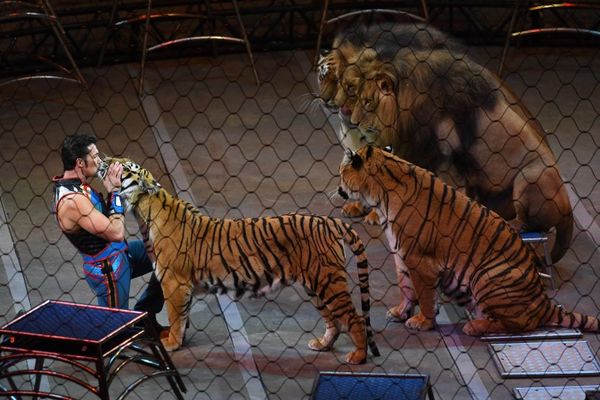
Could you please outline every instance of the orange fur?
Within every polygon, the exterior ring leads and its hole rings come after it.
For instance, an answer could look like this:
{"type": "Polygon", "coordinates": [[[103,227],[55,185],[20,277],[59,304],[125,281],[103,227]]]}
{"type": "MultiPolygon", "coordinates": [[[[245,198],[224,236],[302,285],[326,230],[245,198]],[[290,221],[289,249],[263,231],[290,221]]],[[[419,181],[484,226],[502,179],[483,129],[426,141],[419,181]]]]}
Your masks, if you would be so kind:
{"type": "Polygon", "coordinates": [[[362,145],[370,144],[383,148],[390,146],[395,154],[425,168],[440,173],[451,183],[465,187],[466,193],[524,230],[555,231],[556,239],[552,251],[552,261],[558,261],[570,247],[573,229],[572,208],[554,156],[544,139],[540,126],[529,114],[524,106],[497,77],[452,46],[439,46],[439,41],[403,46],[384,36],[385,40],[377,36],[377,29],[372,28],[371,37],[365,36],[361,45],[353,37],[348,44],[340,35],[336,40],[337,49],[344,49],[343,57],[334,57],[331,61],[335,73],[327,84],[337,107],[352,117],[342,117],[342,124],[358,128],[344,128],[360,139],[346,141],[354,152],[362,145]],[[336,83],[337,90],[330,89],[336,83]]]}
{"type": "Polygon", "coordinates": [[[537,272],[529,247],[522,242],[518,234],[500,216],[470,199],[442,181],[430,172],[372,146],[366,146],[340,167],[341,180],[340,191],[353,199],[360,199],[377,210],[384,225],[390,248],[394,254],[402,296],[398,306],[391,310],[393,314],[407,318],[406,325],[413,329],[431,329],[435,320],[436,288],[440,285],[443,292],[453,298],[464,300],[465,296],[471,298],[483,317],[467,324],[464,329],[467,334],[478,335],[490,332],[505,332],[533,330],[541,326],[555,325],[597,332],[600,328],[597,318],[564,311],[550,301],[537,272]],[[420,309],[418,315],[408,318],[417,301],[420,309]]]}
{"type": "Polygon", "coordinates": [[[314,350],[323,351],[331,349],[340,332],[340,327],[345,326],[356,348],[346,356],[347,363],[358,364],[366,362],[368,345],[375,356],[379,354],[372,337],[369,314],[370,306],[368,272],[368,264],[364,247],[356,232],[341,220],[323,216],[293,214],[252,219],[217,219],[203,215],[192,205],[171,195],[156,182],[149,171],[126,159],[116,159],[124,165],[121,194],[128,207],[132,209],[144,234],[148,253],[154,261],[157,278],[161,281],[170,324],[169,337],[162,341],[168,350],[175,350],[183,344],[184,332],[194,290],[213,292],[233,290],[237,298],[248,292],[256,296],[263,295],[279,286],[297,282],[304,286],[325,321],[326,329],[323,337],[309,341],[309,347],[314,350]],[[363,315],[357,313],[348,290],[343,243],[346,243],[356,257],[363,315]]]}

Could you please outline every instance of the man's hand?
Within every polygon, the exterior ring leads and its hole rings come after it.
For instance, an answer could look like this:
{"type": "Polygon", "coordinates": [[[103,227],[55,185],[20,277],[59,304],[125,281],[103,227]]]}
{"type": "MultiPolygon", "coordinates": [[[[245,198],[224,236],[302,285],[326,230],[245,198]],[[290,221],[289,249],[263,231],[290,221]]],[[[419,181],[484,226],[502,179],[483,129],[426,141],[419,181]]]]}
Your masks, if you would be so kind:
{"type": "Polygon", "coordinates": [[[109,193],[120,190],[121,186],[121,178],[123,170],[123,166],[119,162],[115,162],[108,167],[107,173],[102,183],[106,189],[109,193]]]}

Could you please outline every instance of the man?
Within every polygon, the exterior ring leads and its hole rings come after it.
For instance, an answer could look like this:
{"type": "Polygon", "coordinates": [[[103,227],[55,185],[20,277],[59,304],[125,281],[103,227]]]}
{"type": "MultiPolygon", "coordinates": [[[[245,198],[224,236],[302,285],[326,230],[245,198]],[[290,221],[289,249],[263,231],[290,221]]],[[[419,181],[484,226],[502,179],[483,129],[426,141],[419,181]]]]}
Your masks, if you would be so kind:
{"type": "MultiPolygon", "coordinates": [[[[108,201],[104,201],[103,196],[88,185],[97,174],[102,161],[100,154],[96,146],[96,138],[85,134],[77,134],[66,137],[62,145],[61,154],[64,169],[63,176],[53,178],[55,198],[55,210],[59,226],[65,235],[83,257],[85,279],[96,295],[99,305],[127,309],[131,279],[152,271],[152,264],[147,255],[142,240],[125,241],[124,207],[119,196],[123,167],[119,163],[111,164],[101,180],[108,193],[108,201]]],[[[152,272],[148,287],[134,307],[138,311],[147,311],[152,322],[160,328],[156,322],[156,314],[163,308],[164,298],[160,284],[152,272]]]]}

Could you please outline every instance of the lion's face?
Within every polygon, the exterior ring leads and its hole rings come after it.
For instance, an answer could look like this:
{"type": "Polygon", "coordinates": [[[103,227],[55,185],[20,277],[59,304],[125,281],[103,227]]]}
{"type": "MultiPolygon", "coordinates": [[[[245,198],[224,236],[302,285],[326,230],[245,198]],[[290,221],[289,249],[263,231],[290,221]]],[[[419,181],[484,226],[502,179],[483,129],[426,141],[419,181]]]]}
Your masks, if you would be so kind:
{"type": "Polygon", "coordinates": [[[350,64],[341,70],[339,82],[334,101],[340,110],[340,116],[348,122],[350,122],[350,118],[355,105],[358,99],[357,95],[361,88],[362,83],[364,79],[364,75],[359,65],[355,64],[350,64]]]}
{"type": "Polygon", "coordinates": [[[352,112],[350,120],[351,124],[357,125],[362,135],[364,142],[382,148],[396,144],[395,136],[398,134],[399,126],[398,104],[395,89],[395,81],[389,73],[376,70],[366,70],[362,80],[358,85],[359,89],[356,94],[354,103],[350,103],[352,112]]]}
{"type": "Polygon", "coordinates": [[[346,89],[347,85],[342,85],[342,74],[348,67],[356,64],[357,60],[365,49],[355,47],[355,45],[347,41],[339,39],[334,40],[332,51],[321,55],[317,67],[317,73],[319,88],[319,97],[329,109],[336,110],[342,104],[347,96],[345,92],[339,93],[346,89]]]}

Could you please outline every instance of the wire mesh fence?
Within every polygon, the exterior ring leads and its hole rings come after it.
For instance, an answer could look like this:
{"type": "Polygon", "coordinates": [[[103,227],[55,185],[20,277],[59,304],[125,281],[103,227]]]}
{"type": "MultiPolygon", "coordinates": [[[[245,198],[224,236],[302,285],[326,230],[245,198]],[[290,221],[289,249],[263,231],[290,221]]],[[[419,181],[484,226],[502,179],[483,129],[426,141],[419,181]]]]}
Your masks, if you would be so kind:
{"type": "MultiPolygon", "coordinates": [[[[214,218],[254,218],[300,212],[342,218],[360,234],[369,260],[371,321],[381,356],[368,355],[365,365],[347,365],[344,356],[354,348],[349,335],[343,333],[331,351],[316,352],[309,349],[308,342],[321,336],[325,325],[302,285],[296,284],[255,299],[247,296],[236,302],[230,294],[198,294],[193,297],[184,346],[170,355],[188,387],[185,399],[308,398],[320,371],[428,375],[435,398],[470,399],[505,399],[518,393],[527,398],[565,398],[575,389],[574,399],[597,386],[597,375],[579,373],[593,367],[599,347],[597,333],[585,333],[591,356],[576,347],[575,366],[562,364],[561,354],[572,353],[559,347],[557,360],[548,351],[539,363],[544,370],[558,369],[562,374],[539,376],[526,371],[518,377],[502,375],[502,358],[483,340],[462,333],[471,315],[464,308],[440,297],[434,330],[416,331],[388,317],[388,311],[399,304],[400,292],[397,282],[395,260],[382,227],[342,216],[343,200],[336,194],[340,182],[339,167],[345,153],[340,141],[345,103],[325,105],[319,99],[319,71],[314,62],[314,50],[294,50],[253,54],[260,81],[257,85],[246,53],[165,59],[151,58],[146,65],[142,97],[138,97],[140,65],[136,62],[82,69],[90,90],[76,84],[51,80],[22,81],[2,87],[0,111],[0,241],[1,245],[0,322],[7,323],[19,312],[51,299],[96,305],[96,299],[85,280],[81,256],[58,227],[53,202],[53,176],[62,174],[60,149],[65,136],[78,132],[96,135],[99,149],[107,155],[128,157],[148,169],[167,191],[194,204],[204,214],[214,218]]],[[[565,308],[598,317],[600,305],[598,262],[600,189],[600,144],[599,125],[600,92],[598,47],[522,47],[511,43],[501,79],[495,80],[512,102],[539,124],[560,171],[574,216],[573,238],[564,256],[550,268],[557,289],[546,288],[546,293],[565,308]]],[[[465,59],[492,72],[501,64],[502,46],[487,47],[462,47],[454,62],[465,63],[465,59]]],[[[476,139],[486,147],[475,150],[475,154],[490,154],[481,164],[487,168],[497,155],[505,162],[490,166],[494,174],[512,162],[511,151],[486,140],[490,131],[482,129],[476,139]]],[[[128,395],[132,398],[174,398],[166,382],[152,379],[128,395]]],[[[147,367],[131,364],[116,378],[111,390],[118,393],[147,367]]],[[[360,307],[356,258],[347,251],[349,284],[356,308],[360,307]]],[[[74,398],[94,397],[50,376],[44,384],[74,398]]],[[[142,237],[136,220],[129,213],[125,219],[129,239],[142,237]]],[[[132,280],[131,303],[142,294],[147,278],[132,280]]],[[[446,111],[443,104],[423,121],[429,123],[446,111]]],[[[159,315],[159,323],[168,324],[166,308],[159,315]]],[[[428,154],[408,155],[416,164],[428,154]]],[[[436,72],[430,57],[420,61],[436,72]]],[[[536,346],[531,345],[527,354],[540,355],[536,346]]],[[[523,359],[507,368],[525,368],[523,359]]],[[[91,184],[101,192],[103,186],[96,180],[91,184]]],[[[558,337],[558,346],[572,340],[558,337]]],[[[516,160],[523,171],[529,164],[516,160]]],[[[459,169],[457,183],[465,184],[459,169]]],[[[258,249],[274,245],[258,242],[258,249]]],[[[18,385],[32,385],[25,377],[18,385]]],[[[64,372],[69,366],[53,366],[64,372]]],[[[338,90],[349,90],[339,82],[338,90]]],[[[322,47],[331,49],[331,40],[322,47]]],[[[549,246],[555,241],[551,231],[549,246]]]]}

